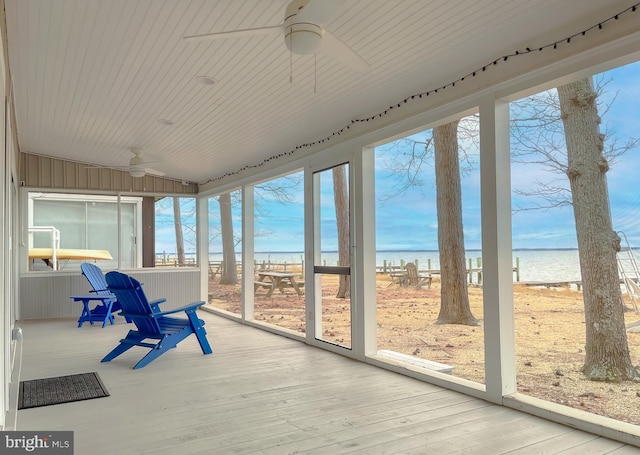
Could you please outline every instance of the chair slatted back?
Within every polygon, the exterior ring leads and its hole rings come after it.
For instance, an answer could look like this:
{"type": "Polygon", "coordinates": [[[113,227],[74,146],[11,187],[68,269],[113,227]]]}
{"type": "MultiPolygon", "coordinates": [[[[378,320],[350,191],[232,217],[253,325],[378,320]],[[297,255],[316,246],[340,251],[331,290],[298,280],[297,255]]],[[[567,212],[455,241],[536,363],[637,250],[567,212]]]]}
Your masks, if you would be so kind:
{"type": "Polygon", "coordinates": [[[413,263],[407,263],[405,267],[406,271],[407,271],[408,283],[411,287],[412,286],[418,285],[419,281],[417,269],[415,264],[413,263]]]}
{"type": "Polygon", "coordinates": [[[94,292],[99,295],[106,295],[111,294],[107,287],[107,283],[105,279],[104,275],[101,269],[97,266],[91,263],[86,262],[81,264],[81,269],[82,273],[86,278],[92,287],[94,292]]]}
{"type": "Polygon", "coordinates": [[[123,312],[133,321],[140,332],[144,334],[153,335],[161,335],[161,330],[157,320],[153,317],[154,313],[142,288],[142,284],[134,278],[119,272],[114,271],[106,273],[106,281],[108,286],[108,290],[114,294],[122,307],[123,312]]]}

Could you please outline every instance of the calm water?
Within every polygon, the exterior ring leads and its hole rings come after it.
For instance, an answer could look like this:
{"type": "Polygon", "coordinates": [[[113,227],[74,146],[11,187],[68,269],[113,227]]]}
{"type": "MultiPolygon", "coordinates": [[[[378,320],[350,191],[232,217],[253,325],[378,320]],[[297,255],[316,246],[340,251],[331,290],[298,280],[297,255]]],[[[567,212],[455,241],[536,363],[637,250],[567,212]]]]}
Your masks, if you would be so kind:
{"type": "MultiPolygon", "coordinates": [[[[519,262],[520,274],[520,281],[567,281],[580,280],[580,272],[578,250],[524,250],[513,252],[513,267],[519,262]]],[[[401,259],[408,261],[418,260],[419,269],[427,269],[430,262],[432,269],[439,269],[438,252],[385,252],[377,254],[377,261],[380,266],[385,259],[399,265],[401,259]]],[[[481,256],[481,251],[470,251],[466,253],[467,263],[471,260],[473,267],[477,267],[478,260],[481,256]]],[[[514,272],[514,281],[517,276],[514,272]]]]}
{"type": "MultiPolygon", "coordinates": [[[[578,250],[524,250],[513,252],[513,266],[519,261],[520,281],[572,281],[581,279],[578,254],[578,250]]],[[[438,253],[434,251],[423,252],[419,251],[385,251],[377,253],[377,265],[381,267],[386,259],[388,265],[400,265],[401,261],[408,262],[417,260],[420,269],[439,269],[438,253]]],[[[268,261],[282,263],[300,263],[303,258],[302,253],[296,252],[285,253],[273,252],[271,253],[256,253],[255,258],[257,262],[268,261]]],[[[337,261],[337,253],[322,253],[327,265],[334,265],[337,261]]],[[[474,267],[476,266],[476,261],[481,255],[481,251],[470,251],[466,254],[467,260],[471,259],[474,267]]],[[[211,254],[209,259],[213,261],[222,259],[220,254],[211,254]]],[[[634,251],[636,258],[640,259],[640,251],[634,251]]]]}

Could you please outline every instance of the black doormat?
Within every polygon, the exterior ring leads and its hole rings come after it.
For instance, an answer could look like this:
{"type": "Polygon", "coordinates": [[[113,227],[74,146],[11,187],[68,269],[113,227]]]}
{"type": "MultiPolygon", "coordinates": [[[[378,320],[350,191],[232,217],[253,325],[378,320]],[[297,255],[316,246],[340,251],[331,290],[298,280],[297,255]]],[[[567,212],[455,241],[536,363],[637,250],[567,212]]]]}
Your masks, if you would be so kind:
{"type": "Polygon", "coordinates": [[[25,381],[20,381],[19,390],[18,409],[24,409],[51,405],[69,402],[85,400],[109,396],[109,393],[96,372],[78,374],[25,381]]]}

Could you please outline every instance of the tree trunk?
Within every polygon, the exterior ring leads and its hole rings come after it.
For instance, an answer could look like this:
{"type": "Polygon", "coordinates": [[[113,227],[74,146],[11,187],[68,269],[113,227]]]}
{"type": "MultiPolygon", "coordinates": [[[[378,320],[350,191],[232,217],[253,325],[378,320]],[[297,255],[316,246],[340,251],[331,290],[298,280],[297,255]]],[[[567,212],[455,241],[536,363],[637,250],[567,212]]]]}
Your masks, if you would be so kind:
{"type": "Polygon", "coordinates": [[[234,285],[238,282],[236,258],[235,253],[235,245],[234,241],[230,193],[224,193],[219,196],[220,213],[223,256],[221,271],[220,284],[234,285]]]}
{"type": "Polygon", "coordinates": [[[567,174],[570,182],[576,229],[583,289],[586,329],[585,363],[582,370],[590,380],[605,381],[619,381],[633,378],[635,374],[629,355],[616,255],[620,248],[620,237],[613,231],[609,202],[606,175],[608,164],[602,154],[604,137],[599,130],[600,119],[597,110],[596,97],[590,77],[558,87],[558,92],[567,148],[568,164],[567,174]]]}
{"type": "Polygon", "coordinates": [[[461,190],[457,133],[458,120],[435,128],[433,132],[435,155],[438,231],[438,240],[441,275],[441,304],[437,324],[450,324],[479,325],[478,321],[471,312],[468,295],[462,215],[461,190]]]}
{"type": "MultiPolygon", "coordinates": [[[[339,256],[338,260],[340,266],[350,266],[350,245],[349,222],[349,203],[346,172],[346,167],[342,165],[333,168],[334,197],[338,234],[338,250],[339,256]]],[[[348,298],[350,295],[350,275],[340,275],[338,292],[336,298],[348,298]]]]}
{"type": "Polygon", "coordinates": [[[186,263],[185,256],[184,241],[182,227],[181,213],[180,206],[180,197],[173,197],[174,226],[175,230],[176,241],[177,257],[178,265],[183,267],[186,263]]]}

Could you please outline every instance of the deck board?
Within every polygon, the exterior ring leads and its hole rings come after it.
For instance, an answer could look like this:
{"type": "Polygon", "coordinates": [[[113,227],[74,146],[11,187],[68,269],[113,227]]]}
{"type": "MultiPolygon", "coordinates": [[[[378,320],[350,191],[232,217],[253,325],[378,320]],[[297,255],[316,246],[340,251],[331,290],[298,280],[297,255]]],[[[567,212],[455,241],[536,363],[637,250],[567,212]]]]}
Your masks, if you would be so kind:
{"type": "Polygon", "coordinates": [[[214,353],[204,357],[195,339],[188,339],[143,369],[133,371],[132,367],[145,353],[137,347],[104,365],[100,360],[130,328],[120,317],[114,327],[84,326],[78,329],[74,319],[28,321],[22,324],[24,341],[23,347],[22,380],[93,371],[97,371],[111,394],[107,398],[18,411],[18,430],[73,430],[77,454],[161,454],[165,453],[202,454],[387,454],[468,453],[481,454],[556,453],[564,455],[594,453],[622,455],[640,453],[640,449],[629,446],[388,371],[201,311],[214,353]]]}

